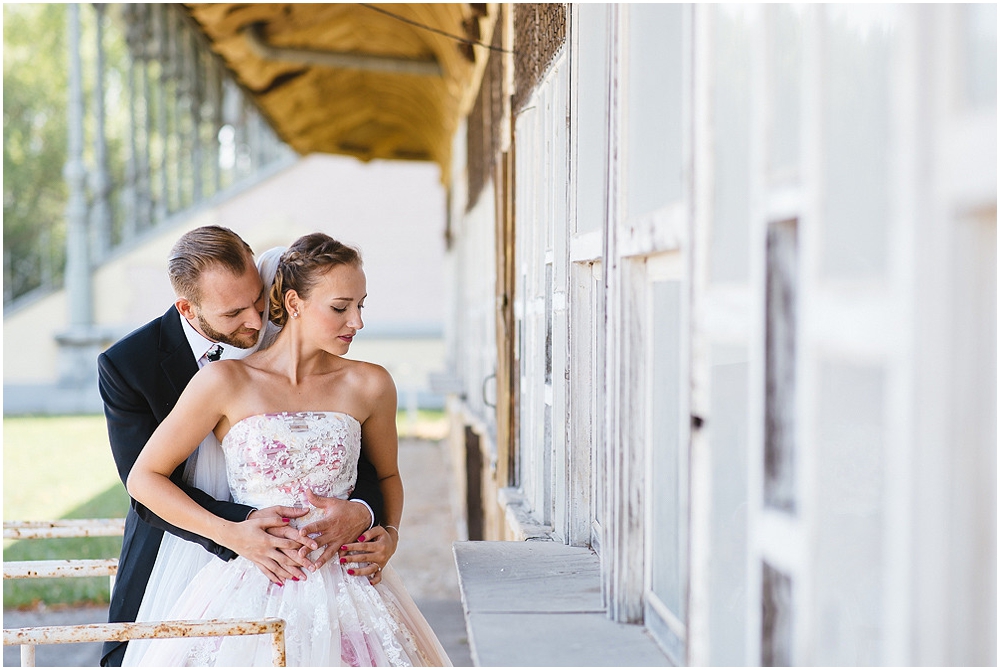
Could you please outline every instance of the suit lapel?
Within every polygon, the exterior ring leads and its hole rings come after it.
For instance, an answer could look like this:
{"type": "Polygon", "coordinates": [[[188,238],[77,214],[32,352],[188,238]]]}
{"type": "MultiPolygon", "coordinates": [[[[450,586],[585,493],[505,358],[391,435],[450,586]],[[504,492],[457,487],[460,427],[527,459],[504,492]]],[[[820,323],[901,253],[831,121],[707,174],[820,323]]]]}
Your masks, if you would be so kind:
{"type": "Polygon", "coordinates": [[[172,388],[170,403],[171,407],[175,404],[181,393],[191,379],[198,370],[198,366],[185,336],[180,320],[180,315],[172,305],[161,321],[160,358],[160,364],[165,376],[172,388]]]}

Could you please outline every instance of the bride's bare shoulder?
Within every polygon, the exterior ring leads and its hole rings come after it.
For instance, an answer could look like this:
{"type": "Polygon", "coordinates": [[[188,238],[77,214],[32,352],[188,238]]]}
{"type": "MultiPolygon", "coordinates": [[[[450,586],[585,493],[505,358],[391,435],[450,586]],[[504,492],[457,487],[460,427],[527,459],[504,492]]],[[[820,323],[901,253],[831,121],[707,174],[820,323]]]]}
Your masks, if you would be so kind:
{"type": "Polygon", "coordinates": [[[378,395],[388,392],[395,392],[395,386],[391,375],[383,366],[370,362],[350,360],[348,364],[348,373],[354,383],[371,394],[378,395]]]}

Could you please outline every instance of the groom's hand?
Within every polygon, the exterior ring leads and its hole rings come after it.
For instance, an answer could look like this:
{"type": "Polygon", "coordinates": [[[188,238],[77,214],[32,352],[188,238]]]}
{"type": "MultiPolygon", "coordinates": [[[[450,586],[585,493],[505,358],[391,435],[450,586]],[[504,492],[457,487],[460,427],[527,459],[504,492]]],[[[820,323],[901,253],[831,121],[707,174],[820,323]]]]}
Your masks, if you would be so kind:
{"type": "MultiPolygon", "coordinates": [[[[246,520],[261,522],[259,527],[265,531],[266,535],[256,535],[261,545],[253,547],[247,546],[246,551],[233,550],[254,562],[270,580],[280,585],[286,579],[300,580],[306,578],[303,568],[313,569],[313,563],[308,558],[308,553],[318,547],[315,541],[302,535],[298,530],[288,525],[288,519],[301,517],[308,513],[308,509],[278,506],[253,511],[246,520]]],[[[249,535],[247,542],[253,542],[253,535],[249,535]]]]}
{"type": "Polygon", "coordinates": [[[371,513],[363,504],[332,497],[316,496],[311,490],[306,491],[308,501],[311,505],[324,511],[324,517],[302,528],[301,532],[303,536],[310,536],[323,548],[323,552],[315,564],[317,569],[336,556],[341,546],[354,542],[369,529],[371,522],[371,513]]]}

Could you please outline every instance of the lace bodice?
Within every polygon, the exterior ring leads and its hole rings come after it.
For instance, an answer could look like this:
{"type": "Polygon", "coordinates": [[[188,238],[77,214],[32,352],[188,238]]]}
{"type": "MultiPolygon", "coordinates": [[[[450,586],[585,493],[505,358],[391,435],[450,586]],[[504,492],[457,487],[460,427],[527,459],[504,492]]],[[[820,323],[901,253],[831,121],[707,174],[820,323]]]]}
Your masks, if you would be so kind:
{"type": "MultiPolygon", "coordinates": [[[[221,443],[225,454],[228,480],[235,501],[258,509],[278,505],[309,508],[305,491],[310,488],[315,494],[326,497],[348,498],[355,485],[361,440],[361,425],[355,418],[343,413],[330,411],[263,414],[247,417],[234,424],[221,443]]],[[[307,516],[293,521],[293,525],[302,526],[312,521],[318,509],[307,516]]]]}

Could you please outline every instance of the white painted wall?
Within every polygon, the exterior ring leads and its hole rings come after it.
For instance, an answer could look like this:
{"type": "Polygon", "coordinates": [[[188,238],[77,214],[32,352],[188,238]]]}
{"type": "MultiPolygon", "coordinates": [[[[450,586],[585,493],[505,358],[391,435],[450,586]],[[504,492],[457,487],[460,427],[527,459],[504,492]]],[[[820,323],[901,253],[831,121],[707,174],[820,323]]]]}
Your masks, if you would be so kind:
{"type": "MultiPolygon", "coordinates": [[[[315,155],[302,159],[250,189],[180,221],[169,223],[131,248],[122,251],[94,272],[95,324],[121,336],[164,312],[174,298],[166,276],[166,258],[172,245],[183,232],[201,225],[226,225],[242,236],[256,252],[291,243],[300,235],[319,230],[361,248],[370,292],[364,317],[366,325],[352,348],[352,355],[378,361],[395,373],[401,405],[405,405],[404,388],[427,391],[427,372],[444,368],[443,334],[446,305],[443,265],[444,255],[445,198],[437,166],[422,163],[377,161],[365,164],[351,158],[315,155]]],[[[65,328],[68,312],[62,290],[4,317],[4,385],[56,383],[57,347],[53,336],[65,328]]]]}

